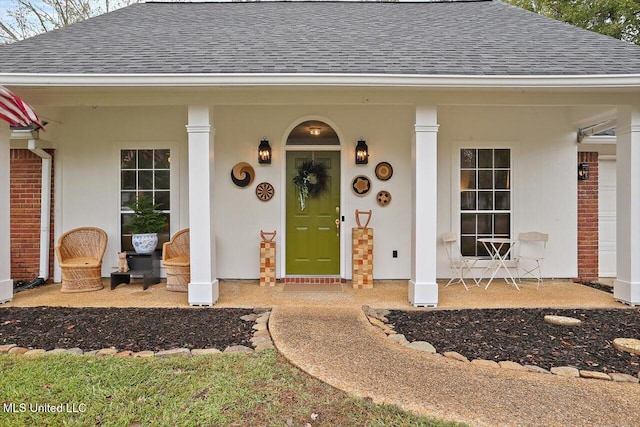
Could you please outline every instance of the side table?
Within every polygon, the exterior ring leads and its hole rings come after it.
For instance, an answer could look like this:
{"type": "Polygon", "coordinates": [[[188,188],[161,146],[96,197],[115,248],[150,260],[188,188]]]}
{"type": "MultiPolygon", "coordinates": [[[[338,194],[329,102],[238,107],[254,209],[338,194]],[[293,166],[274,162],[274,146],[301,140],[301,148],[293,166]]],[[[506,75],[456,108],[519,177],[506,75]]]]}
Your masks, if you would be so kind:
{"type": "Polygon", "coordinates": [[[111,291],[120,284],[125,283],[130,283],[132,278],[143,278],[143,290],[146,290],[150,284],[155,284],[160,282],[161,251],[156,251],[146,254],[142,254],[130,251],[127,251],[126,259],[129,266],[129,272],[111,272],[110,287],[111,291]]]}

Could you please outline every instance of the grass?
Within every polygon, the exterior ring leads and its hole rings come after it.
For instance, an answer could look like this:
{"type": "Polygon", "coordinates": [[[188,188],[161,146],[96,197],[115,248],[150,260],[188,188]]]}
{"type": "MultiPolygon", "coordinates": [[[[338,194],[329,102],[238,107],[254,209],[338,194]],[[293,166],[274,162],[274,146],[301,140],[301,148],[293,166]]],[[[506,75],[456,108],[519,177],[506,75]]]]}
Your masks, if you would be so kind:
{"type": "Polygon", "coordinates": [[[2,406],[0,426],[85,426],[90,425],[113,426],[304,426],[308,423],[312,426],[451,426],[462,425],[418,416],[391,405],[378,405],[366,399],[356,398],[322,383],[293,367],[274,351],[266,351],[261,353],[162,359],[158,358],[122,358],[66,355],[47,355],[26,357],[0,356],[0,398],[2,406]],[[63,413],[35,411],[37,405],[48,405],[55,408],[62,404],[63,413]],[[10,403],[15,404],[13,412],[10,403]]]}

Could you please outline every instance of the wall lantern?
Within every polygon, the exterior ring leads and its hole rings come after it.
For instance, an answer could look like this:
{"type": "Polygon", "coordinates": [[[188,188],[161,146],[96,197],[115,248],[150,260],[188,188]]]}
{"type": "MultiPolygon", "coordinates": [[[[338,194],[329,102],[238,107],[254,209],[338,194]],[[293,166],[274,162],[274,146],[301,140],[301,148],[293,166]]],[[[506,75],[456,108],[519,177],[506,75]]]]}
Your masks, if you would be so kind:
{"type": "Polygon", "coordinates": [[[360,139],[357,144],[356,146],[355,155],[355,164],[368,164],[368,159],[369,155],[368,151],[368,147],[366,143],[363,139],[360,139]]]}
{"type": "Polygon", "coordinates": [[[261,164],[271,164],[271,157],[272,151],[270,146],[268,140],[264,139],[260,142],[258,149],[258,162],[261,164]]]}
{"type": "Polygon", "coordinates": [[[589,164],[587,163],[579,163],[578,166],[578,180],[587,180],[589,177],[589,164]]]}

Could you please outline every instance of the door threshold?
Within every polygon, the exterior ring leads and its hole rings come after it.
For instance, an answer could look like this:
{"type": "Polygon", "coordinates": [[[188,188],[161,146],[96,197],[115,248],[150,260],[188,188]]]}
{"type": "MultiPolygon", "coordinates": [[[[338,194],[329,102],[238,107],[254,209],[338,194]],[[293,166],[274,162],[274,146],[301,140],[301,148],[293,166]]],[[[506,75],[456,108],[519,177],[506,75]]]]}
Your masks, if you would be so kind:
{"type": "Polygon", "coordinates": [[[312,284],[339,284],[346,283],[346,279],[339,277],[341,276],[325,275],[288,275],[280,279],[280,282],[285,284],[289,283],[312,284]]]}

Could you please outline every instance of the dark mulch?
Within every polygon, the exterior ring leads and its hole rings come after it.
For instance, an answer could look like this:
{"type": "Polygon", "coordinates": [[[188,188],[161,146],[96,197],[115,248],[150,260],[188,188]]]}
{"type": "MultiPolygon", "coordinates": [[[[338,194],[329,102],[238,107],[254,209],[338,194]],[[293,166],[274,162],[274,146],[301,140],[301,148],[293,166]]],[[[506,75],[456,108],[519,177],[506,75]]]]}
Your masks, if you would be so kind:
{"type": "Polygon", "coordinates": [[[15,344],[22,347],[50,350],[56,348],[72,348],[77,347],[87,351],[113,347],[119,350],[141,351],[146,350],[158,351],[176,348],[216,348],[222,351],[228,346],[237,345],[250,346],[253,322],[245,322],[239,318],[254,311],[250,309],[190,309],[168,308],[84,308],[40,307],[28,308],[8,307],[0,309],[0,344],[15,344]]]}
{"type": "Polygon", "coordinates": [[[600,283],[596,282],[580,282],[580,284],[602,291],[613,294],[613,288],[612,286],[604,285],[600,283]]]}
{"type": "Polygon", "coordinates": [[[434,345],[438,352],[455,351],[471,359],[484,359],[496,361],[510,360],[525,365],[535,365],[547,369],[559,366],[572,366],[582,370],[624,373],[636,376],[640,370],[640,357],[616,350],[612,343],[615,338],[640,338],[640,309],[475,309],[469,310],[418,311],[414,312],[393,311],[386,317],[398,333],[404,334],[409,341],[426,341],[434,345]],[[577,318],[583,321],[582,325],[574,327],[553,325],[543,321],[544,316],[549,314],[577,318]]]}

